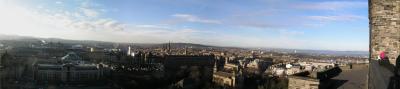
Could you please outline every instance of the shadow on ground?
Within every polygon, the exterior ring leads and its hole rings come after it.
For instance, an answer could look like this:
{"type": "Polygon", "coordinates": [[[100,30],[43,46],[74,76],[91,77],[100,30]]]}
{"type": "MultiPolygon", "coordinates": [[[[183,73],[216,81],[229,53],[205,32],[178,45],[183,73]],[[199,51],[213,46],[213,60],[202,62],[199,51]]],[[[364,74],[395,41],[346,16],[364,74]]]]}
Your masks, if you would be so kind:
{"type": "Polygon", "coordinates": [[[330,79],[326,80],[320,81],[320,87],[319,85],[320,89],[337,89],[341,86],[347,82],[349,81],[347,80],[333,79],[330,79]]]}

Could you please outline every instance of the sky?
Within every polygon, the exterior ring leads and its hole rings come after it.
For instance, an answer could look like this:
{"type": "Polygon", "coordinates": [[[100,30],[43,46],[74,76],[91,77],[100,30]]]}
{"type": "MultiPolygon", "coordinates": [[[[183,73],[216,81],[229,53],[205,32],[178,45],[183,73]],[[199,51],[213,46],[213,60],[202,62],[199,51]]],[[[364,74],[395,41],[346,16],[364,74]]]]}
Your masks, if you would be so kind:
{"type": "Polygon", "coordinates": [[[92,40],[116,42],[143,43],[165,43],[170,41],[174,42],[193,43],[218,46],[245,47],[258,48],[278,48],[301,49],[327,50],[350,51],[368,51],[369,47],[368,6],[368,0],[0,0],[0,34],[40,37],[47,38],[58,38],[78,40],[92,40]]]}

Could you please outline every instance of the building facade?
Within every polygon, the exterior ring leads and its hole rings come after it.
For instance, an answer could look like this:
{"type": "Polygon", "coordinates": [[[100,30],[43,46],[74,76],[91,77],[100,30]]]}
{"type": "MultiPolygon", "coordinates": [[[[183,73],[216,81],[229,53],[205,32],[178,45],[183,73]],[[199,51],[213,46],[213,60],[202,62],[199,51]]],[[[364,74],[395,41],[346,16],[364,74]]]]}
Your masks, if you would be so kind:
{"type": "Polygon", "coordinates": [[[94,81],[102,79],[104,76],[104,69],[102,65],[91,64],[82,60],[82,58],[75,53],[71,52],[65,56],[61,58],[61,63],[49,64],[44,64],[38,63],[34,64],[33,71],[34,69],[34,79],[41,82],[81,82],[94,81]]]}
{"type": "Polygon", "coordinates": [[[222,69],[218,69],[217,63],[214,64],[213,75],[213,80],[212,80],[216,85],[225,87],[226,88],[241,88],[242,86],[243,80],[242,71],[237,64],[228,63],[228,59],[225,59],[225,61],[224,65],[222,69]]]}
{"type": "Polygon", "coordinates": [[[91,81],[100,80],[102,77],[102,72],[96,65],[82,64],[81,65],[67,64],[60,65],[54,64],[38,64],[36,65],[35,66],[35,80],[42,81],[48,81],[53,82],[51,81],[58,82],[78,82],[91,81]]]}

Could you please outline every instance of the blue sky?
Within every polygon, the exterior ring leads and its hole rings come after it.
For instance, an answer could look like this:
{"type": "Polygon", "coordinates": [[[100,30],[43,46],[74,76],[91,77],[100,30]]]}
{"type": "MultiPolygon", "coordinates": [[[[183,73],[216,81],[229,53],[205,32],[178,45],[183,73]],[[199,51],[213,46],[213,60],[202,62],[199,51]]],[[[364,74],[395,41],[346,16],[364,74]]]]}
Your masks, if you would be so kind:
{"type": "Polygon", "coordinates": [[[82,40],[94,40],[120,42],[145,43],[162,43],[170,41],[177,42],[186,42],[220,46],[251,47],[286,48],[307,49],[328,50],[367,51],[369,43],[368,12],[368,0],[228,0],[119,0],[16,0],[0,0],[0,11],[5,13],[0,16],[2,26],[0,34],[6,34],[30,36],[60,38],[82,40]]]}

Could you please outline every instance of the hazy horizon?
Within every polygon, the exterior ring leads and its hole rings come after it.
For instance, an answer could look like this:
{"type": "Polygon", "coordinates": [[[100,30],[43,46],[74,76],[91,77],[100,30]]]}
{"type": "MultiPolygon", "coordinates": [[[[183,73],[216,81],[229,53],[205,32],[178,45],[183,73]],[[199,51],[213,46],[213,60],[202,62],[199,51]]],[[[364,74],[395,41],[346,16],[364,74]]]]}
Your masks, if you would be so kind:
{"type": "MultiPolygon", "coordinates": [[[[108,41],[92,40],[72,39],[68,39],[52,37],[47,38],[45,37],[38,37],[30,36],[14,35],[0,34],[0,39],[1,40],[7,39],[8,40],[16,39],[33,38],[39,40],[58,39],[63,40],[80,41],[86,41],[103,42],[115,43],[128,44],[134,44],[132,45],[138,44],[142,45],[147,44],[152,44],[150,45],[159,44],[166,44],[170,43],[175,44],[173,43],[184,44],[191,44],[207,46],[222,47],[232,47],[236,48],[253,49],[260,49],[269,50],[273,49],[282,50],[299,50],[316,51],[330,51],[353,52],[368,52],[368,49],[367,51],[359,50],[334,50],[316,49],[311,49],[291,48],[287,48],[269,47],[247,47],[233,46],[215,45],[211,45],[200,43],[181,42],[175,42],[171,40],[166,42],[159,42],[149,43],[131,42],[116,42],[108,41]],[[5,38],[1,37],[2,36],[6,36],[17,37],[15,38],[5,38]]],[[[52,41],[50,42],[54,42],[56,41],[52,41]]]]}

